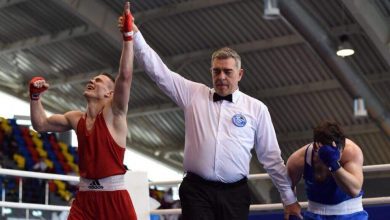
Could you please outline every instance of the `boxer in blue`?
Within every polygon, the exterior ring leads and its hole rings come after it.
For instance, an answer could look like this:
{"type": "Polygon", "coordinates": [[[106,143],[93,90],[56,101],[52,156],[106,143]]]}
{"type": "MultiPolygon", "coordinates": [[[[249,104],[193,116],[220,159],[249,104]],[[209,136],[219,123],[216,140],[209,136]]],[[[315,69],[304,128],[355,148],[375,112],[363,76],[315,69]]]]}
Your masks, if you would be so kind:
{"type": "Polygon", "coordinates": [[[303,175],[305,188],[308,199],[308,208],[304,215],[304,219],[317,220],[364,220],[368,219],[368,215],[363,209],[362,203],[363,165],[363,153],[358,145],[345,137],[344,133],[337,123],[330,121],[323,121],[313,131],[313,142],[302,147],[292,154],[287,161],[287,169],[292,182],[292,187],[295,188],[303,175]]]}

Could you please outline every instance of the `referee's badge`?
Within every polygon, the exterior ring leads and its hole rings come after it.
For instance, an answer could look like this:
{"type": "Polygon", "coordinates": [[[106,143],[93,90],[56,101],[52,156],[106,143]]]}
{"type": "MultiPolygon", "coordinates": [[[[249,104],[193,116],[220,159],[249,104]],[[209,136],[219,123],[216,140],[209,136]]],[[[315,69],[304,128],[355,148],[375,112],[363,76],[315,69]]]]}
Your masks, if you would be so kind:
{"type": "Polygon", "coordinates": [[[233,116],[232,119],[233,124],[238,127],[244,127],[246,125],[247,121],[245,117],[243,117],[245,116],[241,114],[237,114],[233,116]]]}

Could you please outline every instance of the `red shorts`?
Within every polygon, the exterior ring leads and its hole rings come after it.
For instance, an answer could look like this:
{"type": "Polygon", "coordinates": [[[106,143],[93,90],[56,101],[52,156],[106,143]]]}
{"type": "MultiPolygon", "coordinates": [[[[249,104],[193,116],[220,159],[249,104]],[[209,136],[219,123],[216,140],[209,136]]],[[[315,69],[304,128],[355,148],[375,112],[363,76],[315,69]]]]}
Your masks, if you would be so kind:
{"type": "Polygon", "coordinates": [[[110,219],[121,220],[137,220],[136,214],[132,203],[131,199],[127,190],[119,190],[115,191],[78,191],[76,197],[72,204],[68,218],[68,220],[106,220],[110,219]]]}

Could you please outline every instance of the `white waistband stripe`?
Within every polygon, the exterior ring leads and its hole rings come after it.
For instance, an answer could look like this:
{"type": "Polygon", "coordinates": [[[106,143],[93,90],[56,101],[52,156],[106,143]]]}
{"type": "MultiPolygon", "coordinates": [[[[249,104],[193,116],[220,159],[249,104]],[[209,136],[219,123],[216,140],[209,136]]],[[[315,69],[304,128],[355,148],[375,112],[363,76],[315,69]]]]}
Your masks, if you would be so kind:
{"type": "Polygon", "coordinates": [[[312,201],[308,201],[308,206],[307,210],[310,212],[321,215],[345,215],[355,213],[361,211],[363,211],[362,201],[362,197],[360,196],[361,197],[354,198],[335,205],[328,205],[317,203],[312,201]]]}
{"type": "Polygon", "coordinates": [[[125,188],[124,179],[124,175],[115,175],[117,176],[113,176],[100,179],[94,179],[80,178],[79,189],[81,191],[108,191],[123,190],[127,188],[125,188]]]}

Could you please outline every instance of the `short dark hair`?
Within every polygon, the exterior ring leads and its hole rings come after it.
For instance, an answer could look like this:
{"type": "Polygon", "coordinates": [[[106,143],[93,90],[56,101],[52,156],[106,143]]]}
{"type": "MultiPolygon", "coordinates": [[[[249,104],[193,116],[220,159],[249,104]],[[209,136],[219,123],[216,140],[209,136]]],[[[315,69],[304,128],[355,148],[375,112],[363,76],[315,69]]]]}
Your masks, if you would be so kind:
{"type": "Polygon", "coordinates": [[[212,54],[211,63],[216,59],[225,59],[232,58],[234,59],[236,63],[236,67],[239,69],[241,69],[241,58],[239,54],[236,51],[231,48],[227,47],[224,47],[217,50],[212,54]]]}
{"type": "Polygon", "coordinates": [[[115,79],[112,74],[105,72],[103,72],[98,75],[103,75],[109,77],[107,78],[111,79],[112,82],[115,83],[115,79]]]}
{"type": "Polygon", "coordinates": [[[337,146],[343,149],[345,145],[345,139],[346,137],[342,129],[338,123],[334,121],[328,120],[327,120],[320,122],[313,130],[313,138],[314,142],[318,142],[324,145],[332,145],[333,140],[335,142],[337,146]]]}

